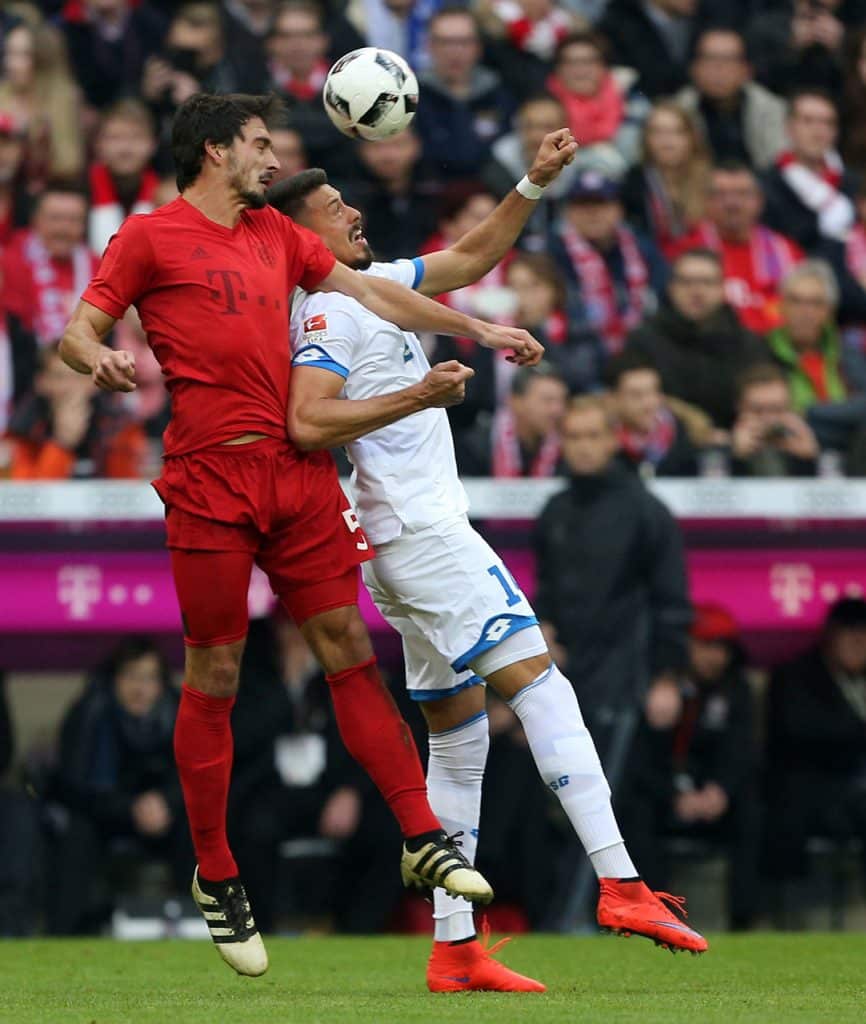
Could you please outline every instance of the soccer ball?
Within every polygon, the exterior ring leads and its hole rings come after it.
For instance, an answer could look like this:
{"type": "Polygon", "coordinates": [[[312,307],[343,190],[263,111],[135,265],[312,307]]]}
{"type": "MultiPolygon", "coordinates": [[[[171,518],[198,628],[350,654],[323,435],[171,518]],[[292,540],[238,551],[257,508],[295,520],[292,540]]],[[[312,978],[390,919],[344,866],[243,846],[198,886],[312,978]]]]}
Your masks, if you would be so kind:
{"type": "Polygon", "coordinates": [[[375,47],[365,47],[350,52],[339,59],[330,69],[323,90],[324,107],[331,121],[345,135],[371,140],[381,139],[397,133],[406,128],[414,117],[418,102],[418,84],[415,74],[404,59],[391,51],[375,47]]]}

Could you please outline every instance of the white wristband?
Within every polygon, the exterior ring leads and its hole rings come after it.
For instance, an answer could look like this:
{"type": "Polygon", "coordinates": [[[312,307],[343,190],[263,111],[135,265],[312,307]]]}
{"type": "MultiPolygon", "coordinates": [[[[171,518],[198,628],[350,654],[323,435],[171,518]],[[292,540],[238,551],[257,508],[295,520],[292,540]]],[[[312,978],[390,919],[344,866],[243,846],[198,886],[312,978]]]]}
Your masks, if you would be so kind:
{"type": "Polygon", "coordinates": [[[514,186],[517,192],[529,200],[537,200],[541,198],[545,191],[545,187],[537,185],[530,181],[529,176],[525,176],[514,186]]]}

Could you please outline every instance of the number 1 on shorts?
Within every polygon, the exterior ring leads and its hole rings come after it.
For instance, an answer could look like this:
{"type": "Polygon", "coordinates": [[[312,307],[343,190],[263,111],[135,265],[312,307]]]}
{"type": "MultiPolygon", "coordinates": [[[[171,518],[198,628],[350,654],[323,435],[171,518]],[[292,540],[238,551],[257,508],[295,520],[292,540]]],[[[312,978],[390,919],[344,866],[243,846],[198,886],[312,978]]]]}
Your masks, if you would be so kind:
{"type": "Polygon", "coordinates": [[[487,570],[490,575],[497,579],[504,589],[507,599],[507,606],[510,607],[520,602],[522,598],[522,594],[518,585],[507,569],[503,573],[503,569],[496,565],[493,565],[487,570]]]}

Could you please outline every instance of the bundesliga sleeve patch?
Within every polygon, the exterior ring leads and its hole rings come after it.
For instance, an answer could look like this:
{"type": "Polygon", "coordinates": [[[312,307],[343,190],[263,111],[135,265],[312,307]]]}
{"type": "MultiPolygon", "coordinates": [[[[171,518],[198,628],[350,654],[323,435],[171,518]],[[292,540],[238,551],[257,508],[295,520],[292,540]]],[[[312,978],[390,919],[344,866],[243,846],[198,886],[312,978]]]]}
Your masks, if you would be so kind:
{"type": "Polygon", "coordinates": [[[328,327],[327,316],[325,313],[319,313],[305,319],[303,323],[304,343],[309,344],[322,340],[327,336],[328,327]]]}

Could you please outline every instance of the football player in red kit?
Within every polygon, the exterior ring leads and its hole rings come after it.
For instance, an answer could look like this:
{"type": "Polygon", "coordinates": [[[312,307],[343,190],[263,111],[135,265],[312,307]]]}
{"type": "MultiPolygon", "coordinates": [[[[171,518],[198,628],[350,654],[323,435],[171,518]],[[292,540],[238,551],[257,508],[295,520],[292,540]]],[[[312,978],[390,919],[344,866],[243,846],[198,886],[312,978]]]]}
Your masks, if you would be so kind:
{"type": "MultiPolygon", "coordinates": [[[[357,607],[358,565],[374,555],[340,487],[330,454],[300,452],[287,439],[286,422],[290,369],[287,301],[294,288],[342,291],[403,328],[467,335],[491,347],[513,349],[517,360],[538,345],[525,332],[495,327],[462,315],[391,282],[365,276],[340,265],[318,237],[266,205],[266,187],[278,168],[267,127],[279,111],[274,97],[195,95],[179,108],[173,128],[172,145],[180,197],[150,214],[129,217],[108,245],[100,267],[66,329],[60,350],[66,362],[105,390],[132,391],[136,383],[132,355],[106,347],[102,342],[129,305],[135,305],[171,393],[172,417],[165,434],[165,467],[155,486],[166,507],[167,539],[186,641],[185,678],[175,732],[175,753],[197,859],[192,891],[222,957],[239,973],[257,976],[267,969],[267,956],[226,839],[226,805],[232,761],[231,714],[247,627],[247,590],[253,563],[259,565],[325,668],[343,741],[379,788],[399,822],[405,840],[401,866],[404,882],[436,886],[484,903],[493,897],[489,886],[443,832],[427,801],[424,774],[410,733],[379,676],[369,638],[357,607]]],[[[425,398],[430,405],[448,405],[461,398],[463,383],[433,377],[425,398]]]]}

